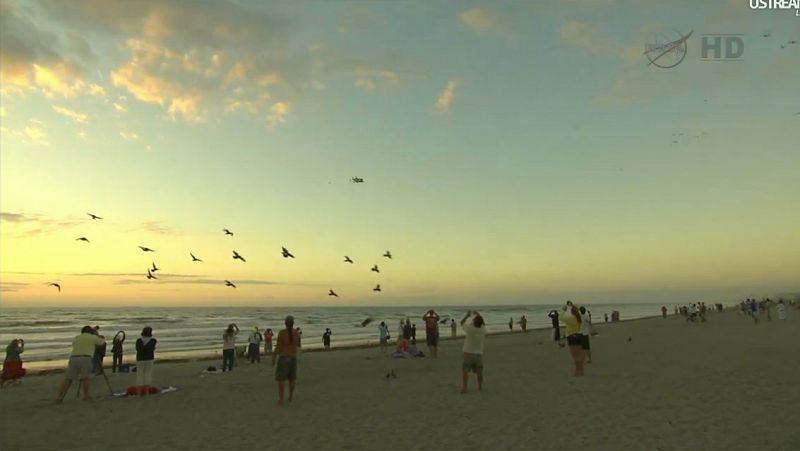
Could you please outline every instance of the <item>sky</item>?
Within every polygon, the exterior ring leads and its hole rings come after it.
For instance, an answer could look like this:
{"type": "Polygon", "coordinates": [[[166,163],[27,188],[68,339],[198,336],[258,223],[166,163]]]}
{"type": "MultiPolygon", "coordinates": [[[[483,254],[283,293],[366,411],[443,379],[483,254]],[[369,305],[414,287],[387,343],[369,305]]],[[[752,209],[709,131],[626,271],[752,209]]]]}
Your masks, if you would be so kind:
{"type": "Polygon", "coordinates": [[[379,305],[554,303],[570,298],[581,302],[680,302],[736,299],[800,291],[800,43],[800,18],[792,11],[750,10],[747,0],[684,1],[567,0],[556,2],[331,2],[31,0],[3,0],[0,22],[0,306],[167,305],[379,305]],[[647,43],[665,42],[677,32],[691,34],[683,62],[669,69],[652,66],[643,53],[647,43]],[[703,61],[700,53],[702,34],[739,34],[745,46],[741,61],[703,61]],[[153,262],[160,268],[151,281],[145,275],[153,262]],[[283,245],[297,258],[282,258],[283,245]],[[231,258],[235,249],[247,262],[231,258]]]}

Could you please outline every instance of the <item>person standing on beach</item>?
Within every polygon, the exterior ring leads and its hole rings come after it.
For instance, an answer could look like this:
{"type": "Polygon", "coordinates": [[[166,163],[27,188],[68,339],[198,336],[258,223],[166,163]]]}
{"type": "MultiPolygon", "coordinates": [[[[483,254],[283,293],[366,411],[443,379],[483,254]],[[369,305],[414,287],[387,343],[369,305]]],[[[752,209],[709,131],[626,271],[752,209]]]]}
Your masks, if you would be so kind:
{"type": "Polygon", "coordinates": [[[523,332],[526,332],[527,330],[527,320],[525,315],[522,315],[521,319],[520,320],[520,326],[523,332]]]}
{"type": "Polygon", "coordinates": [[[232,323],[227,328],[223,335],[223,358],[222,371],[225,372],[226,370],[232,371],[235,357],[236,337],[239,333],[239,329],[237,325],[232,323]]]}
{"type": "Polygon", "coordinates": [[[250,335],[248,339],[248,356],[251,364],[256,362],[260,363],[260,345],[262,338],[262,336],[257,326],[254,326],[254,330],[250,335]]]}
{"type": "MultiPolygon", "coordinates": [[[[106,348],[107,350],[105,339],[102,345],[97,345],[93,354],[93,374],[100,374],[102,370],[103,361],[106,353],[106,348]]],[[[104,339],[104,336],[99,333],[100,326],[94,326],[94,334],[100,337],[104,339]]]]}
{"type": "Polygon", "coordinates": [[[120,330],[114,337],[112,343],[112,372],[116,372],[117,368],[122,365],[123,359],[123,346],[126,336],[124,331],[120,330]]]}
{"type": "Polygon", "coordinates": [[[581,318],[580,311],[574,305],[568,308],[565,306],[563,314],[560,315],[559,320],[565,324],[565,333],[569,350],[575,365],[575,369],[574,376],[581,377],[584,375],[584,368],[585,354],[583,348],[583,338],[580,332],[581,324],[581,318]]]}
{"type": "Polygon", "coordinates": [[[786,320],[786,307],[783,299],[779,299],[778,303],[777,304],[776,309],[778,316],[779,321],[783,321],[786,320]]]}
{"type": "Polygon", "coordinates": [[[432,357],[436,358],[438,354],[437,352],[439,337],[439,331],[438,326],[440,318],[438,314],[431,308],[422,318],[426,325],[426,342],[432,357]]]}
{"type": "Polygon", "coordinates": [[[451,336],[452,338],[456,338],[457,336],[457,328],[456,323],[454,319],[451,319],[451,336]]]}
{"type": "Polygon", "coordinates": [[[323,343],[325,350],[330,350],[331,338],[332,331],[328,328],[327,327],[326,330],[323,335],[322,337],[323,343]]]}
{"type": "Polygon", "coordinates": [[[148,326],[142,329],[141,335],[136,342],[136,385],[139,389],[139,394],[149,395],[149,388],[152,384],[153,373],[154,369],[154,352],[158,341],[152,336],[152,328],[148,326]]]}
{"type": "Polygon", "coordinates": [[[758,324],[758,305],[756,300],[752,299],[750,303],[750,313],[754,320],[754,324],[758,324]]]}
{"type": "Polygon", "coordinates": [[[283,405],[284,401],[285,383],[288,379],[289,385],[289,392],[288,401],[292,402],[297,372],[297,354],[301,344],[301,337],[298,329],[293,329],[294,321],[294,316],[288,315],[285,319],[285,328],[278,333],[275,351],[272,355],[272,364],[275,368],[274,374],[278,385],[278,392],[279,396],[278,405],[283,405]]]}
{"type": "Polygon", "coordinates": [[[270,354],[272,351],[272,346],[273,332],[271,328],[267,328],[264,334],[265,348],[265,354],[270,354]]]}
{"type": "Polygon", "coordinates": [[[406,341],[410,341],[411,339],[412,333],[412,329],[410,321],[410,319],[406,319],[405,326],[404,324],[403,331],[403,337],[406,341]]]}
{"type": "Polygon", "coordinates": [[[13,385],[17,385],[21,382],[21,378],[26,374],[26,370],[22,366],[22,361],[20,356],[24,351],[24,341],[22,338],[18,338],[11,341],[6,348],[6,355],[3,364],[2,375],[0,375],[0,389],[9,381],[13,381],[13,385]]]}
{"type": "Polygon", "coordinates": [[[553,334],[553,340],[560,346],[564,346],[560,342],[561,338],[560,333],[559,314],[557,310],[553,310],[548,313],[548,317],[552,320],[553,334]]]}
{"type": "Polygon", "coordinates": [[[92,373],[92,359],[96,347],[105,343],[104,339],[94,333],[94,329],[90,326],[85,326],[81,329],[81,333],[75,337],[72,342],[72,348],[65,377],[60,387],[56,402],[61,404],[74,379],[77,380],[82,386],[84,394],[84,400],[91,400],[90,391],[90,377],[92,373]]]}
{"type": "Polygon", "coordinates": [[[469,372],[473,372],[477,375],[478,391],[482,391],[483,379],[483,363],[484,343],[486,334],[486,330],[483,318],[479,313],[469,310],[460,323],[461,323],[465,335],[464,344],[462,350],[463,354],[462,373],[462,388],[461,393],[465,395],[468,391],[468,384],[469,372]],[[471,321],[467,322],[471,315],[473,317],[471,321]]]}
{"type": "Polygon", "coordinates": [[[512,329],[513,331],[513,317],[510,317],[508,325],[509,327],[510,332],[512,329]]]}
{"type": "Polygon", "coordinates": [[[411,339],[412,343],[416,343],[416,325],[414,324],[412,324],[411,329],[411,339]]]}
{"type": "Polygon", "coordinates": [[[667,310],[666,306],[662,306],[661,309],[662,314],[662,318],[666,319],[667,315],[667,310]]]}
{"type": "Polygon", "coordinates": [[[579,310],[582,319],[581,322],[580,331],[583,339],[582,346],[585,355],[585,359],[586,363],[592,363],[591,352],[591,348],[590,339],[592,327],[591,326],[591,320],[586,313],[587,311],[583,306],[579,308],[579,310]]]}
{"type": "Polygon", "coordinates": [[[382,321],[379,326],[379,339],[382,353],[386,351],[389,337],[389,330],[387,325],[382,321]]]}

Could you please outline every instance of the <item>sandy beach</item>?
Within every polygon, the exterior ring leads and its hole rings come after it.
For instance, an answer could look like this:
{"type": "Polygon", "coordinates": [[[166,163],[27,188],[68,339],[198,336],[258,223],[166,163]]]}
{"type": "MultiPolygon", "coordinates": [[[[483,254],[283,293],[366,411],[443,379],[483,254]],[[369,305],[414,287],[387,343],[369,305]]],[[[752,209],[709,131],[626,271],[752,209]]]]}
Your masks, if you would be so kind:
{"type": "MultiPolygon", "coordinates": [[[[604,449],[682,450],[687,449],[800,449],[800,428],[796,427],[800,394],[800,329],[795,319],[767,322],[765,318],[757,325],[732,311],[709,314],[707,323],[687,324],[681,316],[596,325],[600,334],[593,339],[593,362],[582,379],[571,377],[571,361],[566,350],[552,344],[549,330],[487,337],[485,353],[485,390],[477,394],[472,378],[470,394],[459,394],[462,339],[443,341],[439,358],[397,359],[382,356],[377,347],[302,354],[295,402],[278,408],[272,369],[265,358],[259,366],[241,360],[234,372],[227,374],[201,374],[202,369],[217,362],[170,363],[155,366],[155,383],[180,387],[179,391],[147,398],[111,398],[102,376],[92,379],[93,402],[76,401],[73,388],[62,406],[53,403],[62,374],[27,377],[21,386],[2,390],[2,427],[0,446],[4,451],[58,449],[604,449]],[[393,367],[399,378],[388,380],[383,376],[393,367]]],[[[116,392],[134,383],[134,375],[107,373],[116,392]]]]}

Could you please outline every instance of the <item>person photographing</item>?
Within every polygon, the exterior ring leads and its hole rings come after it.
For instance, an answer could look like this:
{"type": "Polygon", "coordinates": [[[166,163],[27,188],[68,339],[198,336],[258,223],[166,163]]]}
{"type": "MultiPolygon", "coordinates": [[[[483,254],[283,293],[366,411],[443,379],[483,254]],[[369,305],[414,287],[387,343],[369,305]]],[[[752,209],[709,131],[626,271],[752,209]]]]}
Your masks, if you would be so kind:
{"type": "Polygon", "coordinates": [[[462,379],[462,388],[461,393],[464,394],[468,392],[468,384],[469,372],[473,372],[477,375],[478,391],[482,391],[483,381],[483,362],[484,344],[486,333],[485,321],[479,313],[469,310],[460,323],[464,331],[465,337],[463,348],[462,379]]]}

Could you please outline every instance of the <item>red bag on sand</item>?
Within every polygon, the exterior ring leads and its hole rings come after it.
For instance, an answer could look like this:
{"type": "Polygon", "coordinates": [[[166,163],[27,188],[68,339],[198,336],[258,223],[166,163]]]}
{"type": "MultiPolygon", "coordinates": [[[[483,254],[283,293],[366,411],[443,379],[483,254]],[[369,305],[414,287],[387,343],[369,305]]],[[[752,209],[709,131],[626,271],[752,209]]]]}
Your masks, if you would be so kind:
{"type": "Polygon", "coordinates": [[[160,388],[155,386],[129,386],[127,389],[127,396],[141,396],[147,394],[155,394],[160,393],[160,388]]]}

